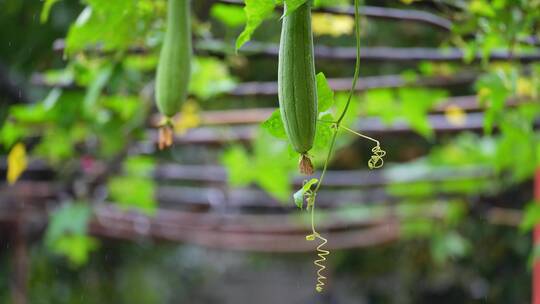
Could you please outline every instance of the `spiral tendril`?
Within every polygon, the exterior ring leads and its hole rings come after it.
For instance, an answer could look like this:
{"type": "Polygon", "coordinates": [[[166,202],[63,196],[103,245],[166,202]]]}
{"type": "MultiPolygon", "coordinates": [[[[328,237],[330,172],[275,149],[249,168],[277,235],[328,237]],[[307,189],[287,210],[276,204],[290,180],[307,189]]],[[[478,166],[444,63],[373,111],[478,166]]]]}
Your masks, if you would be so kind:
{"type": "Polygon", "coordinates": [[[386,151],[382,150],[379,144],[376,145],[376,146],[371,149],[373,150],[371,150],[373,154],[368,162],[368,167],[371,169],[378,169],[384,166],[384,159],[382,158],[386,155],[386,151]]]}
{"type": "Polygon", "coordinates": [[[325,282],[327,278],[323,274],[323,272],[326,268],[325,263],[327,259],[326,258],[331,252],[323,248],[327,244],[328,240],[317,233],[314,237],[322,241],[321,242],[316,249],[318,253],[317,255],[319,258],[312,263],[318,267],[317,274],[317,283],[315,288],[317,292],[321,292],[324,290],[325,282]]]}
{"type": "Polygon", "coordinates": [[[380,142],[377,140],[365,135],[355,131],[343,125],[340,125],[340,127],[349,132],[358,136],[369,140],[374,142],[376,145],[371,150],[373,154],[368,162],[368,167],[371,169],[377,169],[383,167],[384,163],[383,157],[386,155],[386,151],[381,148],[380,146],[380,142]]]}
{"type": "Polygon", "coordinates": [[[322,236],[316,231],[315,226],[315,217],[314,219],[315,206],[314,205],[315,193],[311,192],[308,198],[308,208],[310,208],[311,214],[311,218],[312,234],[306,236],[306,240],[311,241],[320,240],[321,242],[316,248],[318,259],[314,260],[313,263],[317,268],[317,281],[315,289],[317,292],[321,292],[324,290],[325,282],[327,278],[323,273],[326,268],[325,263],[327,259],[326,257],[330,254],[330,251],[325,249],[324,248],[328,241],[327,239],[322,236]]]}

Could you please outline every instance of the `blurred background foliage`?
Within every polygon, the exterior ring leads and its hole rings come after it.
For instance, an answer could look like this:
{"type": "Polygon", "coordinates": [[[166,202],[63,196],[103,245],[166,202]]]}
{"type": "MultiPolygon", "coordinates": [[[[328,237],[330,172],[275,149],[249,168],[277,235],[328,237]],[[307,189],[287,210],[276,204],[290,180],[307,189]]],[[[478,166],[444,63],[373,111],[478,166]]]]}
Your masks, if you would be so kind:
{"type": "MultiPolygon", "coordinates": [[[[421,61],[417,62],[363,61],[360,76],[399,75],[407,85],[396,88],[378,88],[358,93],[346,123],[353,128],[358,115],[361,121],[377,116],[385,127],[407,124],[416,135],[378,137],[388,154],[384,174],[389,201],[359,201],[349,198],[336,211],[322,210],[318,217],[351,220],[377,218],[391,213],[400,219],[400,241],[366,249],[335,251],[331,258],[331,291],[319,298],[310,291],[313,274],[310,254],[254,254],[140,240],[132,242],[101,240],[87,233],[93,204],[107,202],[152,216],[160,206],[157,197],[158,182],[152,178],[158,164],[168,162],[225,165],[231,187],[258,187],[284,204],[291,204],[296,158],[270,122],[258,129],[253,145],[228,145],[223,149],[180,146],[167,152],[155,152],[146,126],[155,123],[152,86],[159,49],[164,33],[165,0],[137,0],[33,1],[3,0],[0,13],[0,69],[2,80],[19,89],[2,97],[0,144],[14,182],[25,169],[27,160],[41,159],[54,168],[54,179],[72,189],[50,214],[48,228],[30,247],[29,303],[224,303],[255,302],[263,295],[289,303],[327,302],[342,303],[489,303],[522,303],[530,300],[530,262],[535,256],[528,231],[540,220],[540,208],[533,204],[531,179],[540,162],[540,136],[536,128],[540,111],[540,64],[519,62],[518,54],[537,54],[540,1],[481,0],[463,1],[366,1],[367,5],[430,11],[453,20],[450,33],[417,23],[362,18],[362,46],[438,48],[443,54],[456,47],[464,53],[462,62],[421,61]],[[438,106],[450,126],[459,129],[478,117],[458,105],[444,106],[447,97],[476,95],[483,108],[482,131],[437,135],[429,114],[438,106]],[[487,224],[483,210],[491,206],[525,210],[521,228],[487,224]],[[414,84],[425,77],[453,78],[473,74],[477,76],[473,84],[436,88],[414,84]],[[468,179],[415,181],[413,177],[434,173],[480,172],[468,179]],[[91,180],[97,163],[108,168],[105,180],[91,180]],[[490,56],[502,51],[511,54],[506,61],[491,62],[490,56]],[[442,219],[422,216],[430,211],[443,213],[442,219]],[[274,293],[286,290],[286,301],[274,293]]],[[[273,10],[253,12],[263,18],[261,26],[241,6],[193,0],[193,30],[198,52],[193,64],[190,100],[184,106],[174,128],[179,137],[202,124],[202,112],[210,110],[277,107],[276,96],[235,96],[231,93],[240,83],[276,81],[277,58],[248,56],[279,42],[280,14],[273,10]],[[234,45],[247,44],[236,54],[234,45]]],[[[354,47],[352,17],[318,12],[312,15],[316,46],[354,47]]],[[[353,136],[341,132],[332,170],[365,170],[371,147],[353,136]]],[[[352,77],[353,70],[350,61],[316,60],[317,70],[330,79],[352,77]]],[[[0,249],[0,303],[9,302],[10,255],[8,243],[0,249]]],[[[319,143],[313,152],[317,166],[326,153],[325,130],[318,130],[319,143]]],[[[347,97],[336,90],[329,113],[337,113],[347,97]]],[[[350,1],[318,1],[315,6],[350,6],[350,1]]]]}

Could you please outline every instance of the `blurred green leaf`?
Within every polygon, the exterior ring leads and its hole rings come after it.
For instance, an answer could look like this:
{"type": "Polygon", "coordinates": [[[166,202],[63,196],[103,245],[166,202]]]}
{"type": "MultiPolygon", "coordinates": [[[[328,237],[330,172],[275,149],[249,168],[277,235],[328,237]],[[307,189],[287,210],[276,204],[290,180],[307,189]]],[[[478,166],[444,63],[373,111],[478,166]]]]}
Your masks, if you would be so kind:
{"type": "Polygon", "coordinates": [[[431,244],[431,252],[435,263],[439,264],[443,264],[449,259],[459,258],[464,257],[467,253],[470,247],[470,245],[468,241],[456,232],[451,231],[440,235],[436,235],[431,244]]]}
{"type": "Polygon", "coordinates": [[[273,136],[279,139],[287,139],[287,135],[281,118],[281,114],[279,109],[276,109],[267,120],[263,122],[261,126],[273,136]]]}
{"type": "Polygon", "coordinates": [[[106,50],[120,50],[125,49],[136,42],[141,40],[141,35],[148,25],[147,22],[153,12],[137,0],[113,1],[105,0],[86,0],[88,5],[81,13],[76,21],[70,28],[66,40],[66,47],[65,52],[69,55],[85,50],[86,48],[99,46],[106,50]]]}
{"type": "Polygon", "coordinates": [[[196,96],[204,100],[208,99],[229,91],[233,89],[235,85],[235,82],[229,72],[227,65],[215,58],[209,57],[197,57],[195,61],[194,60],[192,75],[190,83],[190,91],[196,96]]]}
{"type": "Polygon", "coordinates": [[[362,106],[364,107],[363,110],[369,115],[375,115],[380,117],[384,123],[388,125],[394,122],[398,118],[400,117],[400,112],[401,106],[398,102],[398,99],[394,90],[390,89],[378,89],[376,90],[369,90],[363,94],[363,99],[362,106]]]}
{"type": "Polygon", "coordinates": [[[85,264],[89,257],[89,253],[97,249],[99,244],[98,240],[92,237],[85,235],[66,235],[56,241],[54,245],[52,245],[51,250],[55,253],[65,255],[75,267],[77,267],[85,264]]]}
{"type": "Polygon", "coordinates": [[[334,93],[327,81],[325,76],[322,72],[317,74],[316,78],[317,84],[318,109],[318,114],[320,114],[329,110],[333,106],[334,102],[334,93]]]}
{"type": "Polygon", "coordinates": [[[74,151],[73,143],[71,141],[71,135],[70,131],[66,130],[57,127],[55,128],[50,128],[46,129],[43,135],[39,144],[35,149],[35,153],[40,156],[44,157],[52,163],[57,165],[64,160],[72,158],[74,151]]]}
{"type": "Polygon", "coordinates": [[[293,12],[299,7],[304,4],[307,0],[284,0],[284,2],[286,5],[286,14],[289,14],[293,12]]]}
{"type": "Polygon", "coordinates": [[[61,0],[45,0],[43,6],[40,16],[40,22],[42,23],[46,23],[48,20],[50,13],[51,10],[54,5],[55,4],[59,2],[61,0]]]}
{"type": "Polygon", "coordinates": [[[229,5],[217,3],[212,6],[211,11],[211,15],[215,18],[223,23],[229,27],[234,28],[242,25],[246,23],[246,16],[241,8],[235,5],[229,5]]]}
{"type": "Polygon", "coordinates": [[[247,186],[254,178],[255,173],[253,172],[249,156],[243,148],[239,146],[234,146],[226,150],[222,157],[222,162],[227,169],[229,181],[230,184],[235,187],[240,187],[247,186]]]}
{"type": "Polygon", "coordinates": [[[414,239],[420,237],[427,237],[431,236],[434,232],[434,228],[435,224],[432,220],[419,218],[420,219],[411,219],[404,221],[400,225],[400,235],[405,239],[414,239]]]}
{"type": "Polygon", "coordinates": [[[407,197],[411,196],[416,197],[422,197],[434,195],[436,192],[436,187],[432,182],[424,181],[423,182],[405,183],[394,183],[387,186],[387,190],[391,195],[399,197],[407,197]]]}
{"type": "Polygon", "coordinates": [[[401,105],[401,112],[407,120],[413,129],[422,135],[429,138],[433,137],[433,131],[428,118],[429,110],[438,102],[442,100],[446,96],[446,92],[439,90],[435,90],[416,88],[401,88],[398,92],[401,105]]]}
{"type": "Polygon", "coordinates": [[[88,223],[92,215],[92,211],[89,205],[84,203],[75,203],[64,205],[53,213],[50,218],[45,237],[45,241],[49,249],[55,253],[66,256],[74,266],[79,266],[87,262],[89,253],[97,248],[98,243],[96,239],[87,235],[87,231],[88,223]]]}
{"type": "Polygon", "coordinates": [[[525,121],[523,115],[511,111],[507,111],[504,118],[500,122],[501,135],[499,139],[496,154],[496,167],[499,171],[506,170],[511,170],[513,178],[517,181],[522,181],[533,175],[535,168],[530,165],[536,163],[536,153],[534,144],[536,135],[532,127],[532,123],[525,121]]]}
{"type": "Polygon", "coordinates": [[[10,108],[10,113],[11,117],[21,123],[30,124],[38,124],[43,123],[51,119],[50,113],[44,105],[40,103],[36,104],[30,105],[15,105],[10,108]]]}
{"type": "Polygon", "coordinates": [[[146,214],[151,215],[155,214],[157,204],[155,200],[155,185],[154,181],[148,178],[143,178],[135,176],[120,176],[111,178],[108,183],[108,187],[111,199],[120,206],[127,209],[134,208],[146,214]]]}
{"type": "Polygon", "coordinates": [[[328,113],[319,117],[320,120],[317,124],[316,128],[316,132],[314,141],[313,146],[314,153],[322,151],[323,153],[327,152],[333,133],[332,124],[325,121],[333,122],[333,116],[328,113]]]}
{"type": "Polygon", "coordinates": [[[315,0],[314,3],[314,7],[336,7],[349,5],[349,0],[315,0]]]}
{"type": "Polygon", "coordinates": [[[108,83],[114,69],[114,65],[110,64],[106,64],[100,68],[97,72],[96,76],[87,88],[85,97],[83,102],[85,110],[89,112],[95,108],[96,101],[98,100],[99,96],[105,87],[108,83]]]}
{"type": "Polygon", "coordinates": [[[153,157],[141,155],[136,156],[131,156],[127,158],[124,162],[124,169],[127,175],[133,176],[144,177],[146,178],[151,177],[155,169],[155,161],[153,157]]]}
{"type": "Polygon", "coordinates": [[[135,116],[140,109],[141,105],[141,101],[138,97],[134,96],[113,95],[111,96],[104,96],[100,98],[99,102],[100,106],[110,109],[116,113],[124,121],[128,120],[135,116]]]}
{"type": "Polygon", "coordinates": [[[476,84],[477,94],[478,94],[480,103],[486,106],[486,109],[484,117],[484,132],[491,134],[494,123],[500,119],[503,112],[505,102],[509,95],[509,89],[502,78],[500,73],[491,73],[483,75],[479,78],[476,84]]]}
{"type": "Polygon", "coordinates": [[[222,161],[229,174],[229,180],[233,186],[246,186],[251,183],[255,183],[268,193],[277,199],[284,202],[289,198],[290,192],[290,179],[289,175],[291,170],[295,165],[295,161],[290,158],[288,154],[287,143],[275,139],[263,128],[260,129],[254,143],[253,152],[250,156],[243,148],[236,146],[229,149],[223,154],[222,161]]]}
{"type": "Polygon", "coordinates": [[[296,161],[292,159],[288,156],[287,143],[282,141],[277,141],[267,132],[261,128],[258,133],[257,138],[254,144],[254,154],[255,156],[253,160],[254,164],[253,169],[256,174],[256,182],[265,190],[279,200],[284,202],[288,200],[291,192],[290,183],[290,170],[296,166],[296,161]]]}
{"type": "Polygon", "coordinates": [[[524,214],[523,218],[520,224],[520,230],[524,232],[528,231],[532,229],[539,223],[540,223],[540,203],[536,202],[532,201],[534,202],[531,202],[525,207],[524,214]]]}
{"type": "Polygon", "coordinates": [[[275,7],[275,0],[245,0],[245,5],[244,9],[246,17],[246,24],[245,28],[242,32],[237,39],[236,44],[236,50],[240,49],[244,44],[250,40],[253,33],[265,19],[271,16],[275,7]]]}
{"type": "Polygon", "coordinates": [[[13,145],[23,137],[23,136],[28,135],[29,131],[25,128],[16,126],[13,122],[7,121],[0,129],[0,141],[6,150],[10,149],[12,145],[13,145]]]}

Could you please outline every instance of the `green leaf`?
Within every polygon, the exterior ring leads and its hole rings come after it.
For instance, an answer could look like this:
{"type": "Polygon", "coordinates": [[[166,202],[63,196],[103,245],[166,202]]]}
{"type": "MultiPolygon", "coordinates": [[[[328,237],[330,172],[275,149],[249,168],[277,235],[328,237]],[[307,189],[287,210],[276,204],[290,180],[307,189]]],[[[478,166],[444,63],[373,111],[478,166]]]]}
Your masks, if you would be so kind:
{"type": "Polygon", "coordinates": [[[85,264],[89,257],[90,252],[98,248],[99,243],[98,240],[93,237],[85,235],[66,235],[56,241],[54,245],[50,248],[54,253],[66,256],[69,260],[73,266],[78,267],[85,264]]]}
{"type": "Polygon", "coordinates": [[[401,107],[401,113],[414,130],[425,137],[429,138],[433,137],[433,131],[428,118],[429,110],[438,102],[446,96],[446,91],[417,88],[402,88],[397,92],[400,99],[401,107]]]}
{"type": "Polygon", "coordinates": [[[40,16],[40,22],[42,23],[46,23],[48,20],[50,13],[51,10],[54,5],[55,4],[59,2],[61,0],[45,0],[40,16]]]}
{"type": "Polygon", "coordinates": [[[242,9],[235,5],[229,5],[219,3],[212,5],[211,13],[212,17],[217,19],[229,27],[234,28],[242,25],[246,23],[246,17],[242,9]]]}
{"type": "Polygon", "coordinates": [[[141,112],[141,102],[140,98],[136,96],[114,95],[107,95],[99,98],[99,103],[103,108],[108,109],[117,114],[119,118],[123,121],[127,121],[134,117],[141,112]]]}
{"type": "Polygon", "coordinates": [[[318,109],[318,112],[321,113],[328,111],[332,107],[334,103],[334,92],[329,85],[325,76],[323,72],[317,74],[316,78],[317,84],[318,109]]]}
{"type": "Polygon", "coordinates": [[[370,90],[365,93],[363,97],[364,101],[362,104],[365,108],[365,112],[369,115],[375,116],[379,116],[385,124],[389,125],[398,119],[401,115],[401,106],[397,100],[395,90],[391,89],[377,89],[375,90],[370,90]]]}
{"type": "Polygon", "coordinates": [[[329,7],[344,6],[349,5],[349,0],[314,0],[314,7],[329,7]]]}
{"type": "Polygon", "coordinates": [[[94,238],[87,236],[87,231],[88,223],[92,215],[92,210],[89,204],[82,203],[76,203],[72,204],[66,204],[51,214],[45,237],[45,242],[48,248],[55,253],[66,256],[74,266],[79,266],[83,264],[87,261],[90,252],[97,248],[98,243],[94,238]]]}
{"type": "Polygon", "coordinates": [[[133,176],[144,177],[149,177],[153,174],[155,167],[155,159],[149,156],[137,155],[139,156],[132,156],[126,159],[124,163],[124,169],[127,175],[133,176]]]}
{"type": "Polygon", "coordinates": [[[247,186],[254,179],[253,175],[249,156],[244,149],[240,146],[233,146],[225,151],[222,157],[221,161],[227,170],[229,182],[232,186],[237,187],[247,186]]]}
{"type": "Polygon", "coordinates": [[[535,227],[539,222],[540,224],[540,204],[537,202],[531,202],[526,206],[523,218],[520,224],[520,230],[524,232],[528,231],[535,227]]]}
{"type": "Polygon", "coordinates": [[[293,194],[293,198],[295,203],[298,208],[303,209],[304,200],[306,192],[310,190],[312,186],[318,183],[318,179],[314,178],[310,180],[305,182],[301,189],[300,189],[293,194]]]}
{"type": "Polygon", "coordinates": [[[193,64],[193,70],[190,85],[190,92],[201,99],[204,100],[214,97],[220,94],[228,92],[234,88],[235,82],[229,72],[227,65],[222,62],[222,61],[212,57],[197,57],[193,64]]]}
{"type": "Polygon", "coordinates": [[[479,78],[476,84],[476,88],[479,96],[480,103],[486,106],[486,109],[484,117],[484,133],[491,134],[493,129],[494,123],[499,120],[504,112],[504,107],[506,100],[510,93],[509,90],[504,81],[501,77],[501,73],[486,74],[479,78]]]}
{"type": "Polygon", "coordinates": [[[91,47],[99,47],[105,50],[123,50],[134,44],[143,37],[142,33],[148,26],[150,18],[154,13],[151,9],[149,10],[147,6],[143,5],[137,0],[112,1],[108,0],[87,0],[88,5],[81,13],[77,19],[70,28],[66,40],[66,54],[70,55],[76,52],[82,51],[86,48],[91,47]]]}
{"type": "Polygon", "coordinates": [[[10,147],[14,144],[27,134],[28,130],[15,124],[15,123],[11,121],[7,121],[0,129],[0,142],[7,151],[10,147]]]}
{"type": "Polygon", "coordinates": [[[305,3],[306,3],[307,0],[284,0],[286,7],[286,11],[285,15],[287,15],[293,12],[299,7],[305,3]]]}
{"type": "Polygon", "coordinates": [[[85,97],[83,102],[85,110],[89,111],[95,107],[96,102],[104,88],[108,83],[114,69],[114,65],[107,64],[100,69],[95,77],[87,89],[85,97]]]}
{"type": "Polygon", "coordinates": [[[449,232],[442,235],[435,237],[431,245],[431,251],[434,261],[438,264],[442,264],[451,258],[458,258],[462,257],[466,255],[469,249],[470,245],[468,241],[456,232],[449,232]]]}
{"type": "Polygon", "coordinates": [[[236,44],[236,50],[240,49],[244,44],[250,40],[253,33],[266,18],[270,17],[274,10],[275,6],[275,0],[246,0],[244,9],[246,17],[246,24],[245,28],[242,32],[237,39],[236,44]]]}
{"type": "Polygon", "coordinates": [[[155,185],[152,179],[130,176],[121,176],[112,178],[108,183],[108,188],[110,193],[110,197],[120,206],[126,208],[135,208],[149,215],[153,215],[156,210],[156,202],[154,198],[155,192],[155,185]]]}
{"type": "Polygon", "coordinates": [[[279,109],[276,109],[271,115],[268,119],[261,124],[262,128],[266,129],[271,135],[279,139],[287,139],[286,131],[285,130],[282,119],[281,118],[281,114],[279,109]]]}
{"type": "Polygon", "coordinates": [[[314,152],[323,151],[325,155],[327,150],[331,140],[333,133],[332,124],[324,121],[333,121],[333,116],[328,113],[323,115],[318,119],[322,120],[318,122],[316,128],[316,132],[313,147],[314,152]]]}
{"type": "Polygon", "coordinates": [[[434,228],[436,224],[431,219],[419,218],[417,219],[413,219],[407,220],[402,222],[400,226],[400,233],[404,239],[415,239],[421,237],[427,237],[431,236],[434,232],[434,228]]]}
{"type": "Polygon", "coordinates": [[[534,146],[536,135],[532,127],[533,123],[527,120],[524,115],[510,110],[506,110],[502,118],[499,122],[501,133],[496,150],[495,165],[496,169],[500,172],[508,170],[512,173],[512,178],[516,181],[523,181],[529,178],[533,175],[535,169],[531,164],[536,163],[536,153],[534,146]]]}
{"type": "Polygon", "coordinates": [[[231,185],[236,186],[246,186],[251,183],[255,183],[272,196],[281,201],[285,201],[289,198],[290,192],[290,172],[295,166],[296,162],[288,154],[287,143],[283,141],[276,141],[266,129],[261,128],[253,145],[253,154],[248,154],[245,149],[239,146],[235,146],[227,150],[222,157],[222,162],[227,169],[231,185]]]}
{"type": "Polygon", "coordinates": [[[286,201],[290,196],[290,172],[296,165],[296,160],[292,159],[288,156],[287,143],[279,140],[275,140],[265,129],[261,128],[257,134],[257,138],[254,144],[254,156],[252,160],[255,182],[261,186],[266,191],[281,201],[286,201]]]}
{"type": "Polygon", "coordinates": [[[54,164],[58,165],[62,161],[69,158],[73,157],[74,152],[75,152],[69,131],[58,127],[46,129],[44,134],[38,146],[36,147],[35,152],[38,155],[44,157],[54,164]]]}

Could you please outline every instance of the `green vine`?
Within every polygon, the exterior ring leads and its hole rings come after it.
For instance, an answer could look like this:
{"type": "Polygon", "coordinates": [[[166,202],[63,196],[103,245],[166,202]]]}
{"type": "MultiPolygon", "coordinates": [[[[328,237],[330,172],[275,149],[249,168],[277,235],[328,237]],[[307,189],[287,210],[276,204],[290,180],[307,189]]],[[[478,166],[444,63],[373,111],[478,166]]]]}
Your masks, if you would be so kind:
{"type": "Polygon", "coordinates": [[[360,0],[354,0],[355,14],[355,28],[356,50],[356,59],[355,70],[351,88],[349,92],[347,101],[337,120],[333,121],[321,121],[332,125],[332,135],[327,156],[325,160],[322,172],[319,180],[313,179],[309,181],[305,181],[301,190],[295,194],[295,201],[299,194],[307,203],[307,209],[311,215],[311,225],[312,233],[306,236],[306,240],[311,241],[319,240],[320,242],[316,249],[318,258],[313,263],[318,268],[317,273],[317,282],[315,288],[317,292],[323,292],[326,279],[324,272],[326,268],[325,263],[330,252],[324,247],[329,241],[317,231],[315,226],[315,207],[317,194],[323,182],[331,158],[334,150],[338,132],[340,128],[351,133],[374,142],[376,144],[372,149],[373,154],[368,162],[368,167],[371,169],[381,168],[384,163],[383,158],[387,153],[381,149],[380,142],[370,137],[357,132],[341,124],[348,110],[353,97],[358,80],[360,71],[360,29],[359,4],[360,0]],[[311,187],[314,185],[316,185],[312,191],[311,187]]]}

